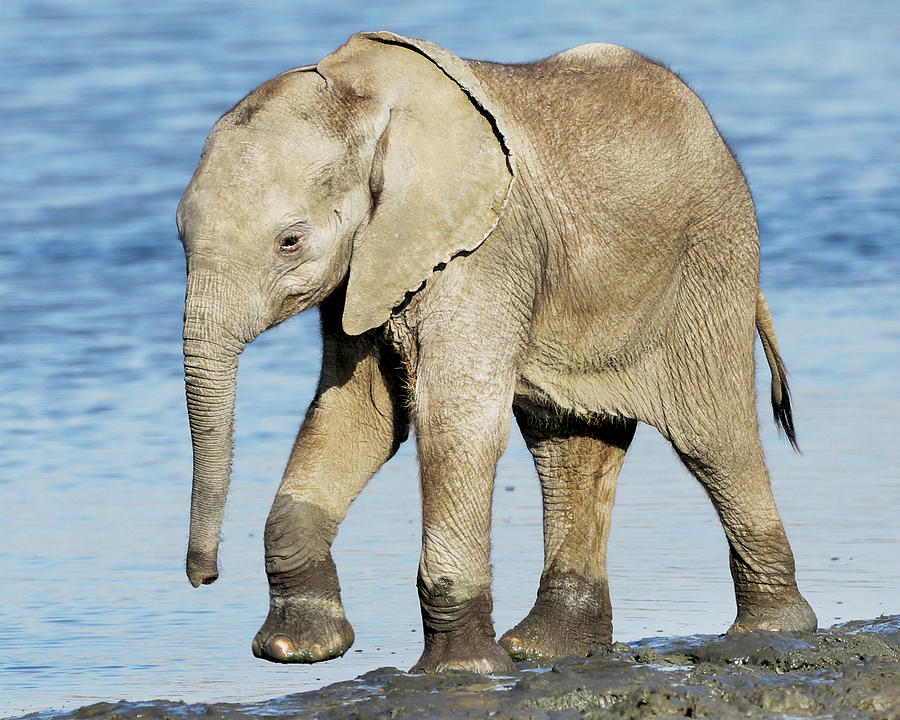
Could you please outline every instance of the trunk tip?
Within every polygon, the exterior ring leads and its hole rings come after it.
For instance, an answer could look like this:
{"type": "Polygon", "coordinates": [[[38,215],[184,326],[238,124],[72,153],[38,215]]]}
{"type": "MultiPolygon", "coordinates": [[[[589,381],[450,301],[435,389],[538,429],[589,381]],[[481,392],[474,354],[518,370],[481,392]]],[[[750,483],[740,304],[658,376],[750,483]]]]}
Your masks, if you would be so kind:
{"type": "Polygon", "coordinates": [[[196,588],[202,585],[207,585],[212,583],[219,577],[216,554],[200,552],[189,549],[186,562],[186,574],[192,586],[196,588]]]}

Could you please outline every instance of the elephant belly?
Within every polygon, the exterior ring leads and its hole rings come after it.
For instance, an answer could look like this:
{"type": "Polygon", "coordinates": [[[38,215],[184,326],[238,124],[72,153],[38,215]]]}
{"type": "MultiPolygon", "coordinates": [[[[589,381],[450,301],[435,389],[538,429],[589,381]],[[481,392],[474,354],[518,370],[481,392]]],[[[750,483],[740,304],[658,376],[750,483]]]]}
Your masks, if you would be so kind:
{"type": "Polygon", "coordinates": [[[574,367],[570,357],[566,363],[547,363],[545,357],[531,356],[518,373],[514,402],[535,412],[553,415],[569,414],[584,418],[599,417],[616,417],[639,418],[645,414],[643,401],[652,386],[652,373],[647,369],[655,364],[659,353],[649,348],[643,356],[625,361],[619,356],[585,358],[582,367],[574,367]]]}
{"type": "Polygon", "coordinates": [[[678,312],[681,284],[681,274],[668,263],[663,263],[635,277],[620,277],[614,282],[605,283],[594,274],[570,275],[567,282],[556,282],[553,293],[545,293],[535,309],[530,343],[520,370],[516,393],[518,402],[583,416],[598,415],[636,417],[644,403],[640,400],[652,386],[655,370],[664,360],[664,345],[668,327],[678,312]]]}

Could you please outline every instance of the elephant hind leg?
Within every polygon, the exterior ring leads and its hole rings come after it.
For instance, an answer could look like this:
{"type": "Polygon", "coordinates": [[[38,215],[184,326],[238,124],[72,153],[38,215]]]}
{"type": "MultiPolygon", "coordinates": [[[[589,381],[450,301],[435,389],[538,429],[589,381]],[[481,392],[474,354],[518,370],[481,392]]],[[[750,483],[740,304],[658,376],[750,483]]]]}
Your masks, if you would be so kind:
{"type": "MultiPolygon", "coordinates": [[[[738,616],[728,632],[757,630],[816,630],[817,622],[814,612],[798,590],[795,577],[795,561],[773,495],[760,441],[751,392],[747,392],[748,399],[740,412],[729,412],[729,405],[722,403],[713,411],[702,413],[690,423],[680,423],[682,432],[669,427],[667,435],[685,465],[704,487],[716,510],[727,538],[738,616]]],[[[731,409],[740,409],[738,403],[732,403],[731,409]]]]}
{"type": "Polygon", "coordinates": [[[591,649],[612,642],[612,616],[607,579],[606,552],[617,478],[637,423],[629,420],[589,425],[579,421],[535,418],[527,411],[516,407],[516,418],[534,460],[541,484],[543,500],[545,563],[535,604],[527,616],[501,638],[501,644],[515,660],[588,654],[591,649]]]}

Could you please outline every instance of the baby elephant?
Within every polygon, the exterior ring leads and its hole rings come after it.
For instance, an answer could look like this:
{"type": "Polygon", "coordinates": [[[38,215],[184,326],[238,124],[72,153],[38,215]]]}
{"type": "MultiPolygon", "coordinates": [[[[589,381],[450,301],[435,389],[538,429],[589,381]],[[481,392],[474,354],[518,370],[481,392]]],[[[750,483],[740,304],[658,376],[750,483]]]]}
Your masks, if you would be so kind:
{"type": "Polygon", "coordinates": [[[238,355],[259,333],[318,304],[324,348],[319,386],[299,432],[266,525],[265,548],[270,591],[270,613],[253,642],[255,656],[278,662],[315,662],[341,656],[353,642],[330,549],[349,504],[414,427],[421,468],[423,543],[417,577],[426,644],[414,672],[461,668],[483,672],[508,671],[516,659],[583,654],[612,640],[605,552],[617,477],[638,421],[657,427],[710,495],[729,543],[738,614],[731,630],[814,630],[817,618],[796,587],[794,560],[773,498],[759,440],[754,387],[754,340],[758,332],[770,367],[775,419],[794,442],[786,375],[759,280],[758,228],[745,178],[702,103],[672,72],[628,49],[608,44],[587,44],[531,64],[510,65],[464,60],[427,41],[382,32],[358,34],[316,65],[287,71],[254,90],[216,123],[177,211],[188,269],[184,324],[185,381],[194,459],[187,575],[195,587],[217,579],[217,552],[232,458],[232,433],[238,355]],[[496,464],[507,443],[513,415],[534,458],[543,493],[545,566],[532,612],[497,642],[492,624],[490,514],[496,464]]]}

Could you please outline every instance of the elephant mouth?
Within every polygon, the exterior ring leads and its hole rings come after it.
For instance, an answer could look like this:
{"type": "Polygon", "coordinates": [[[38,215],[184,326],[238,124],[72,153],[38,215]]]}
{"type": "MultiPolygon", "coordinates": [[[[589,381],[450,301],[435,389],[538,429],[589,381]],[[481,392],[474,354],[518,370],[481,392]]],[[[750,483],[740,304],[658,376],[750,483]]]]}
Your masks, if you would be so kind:
{"type": "Polygon", "coordinates": [[[312,293],[304,293],[298,294],[290,295],[283,300],[280,305],[272,320],[266,327],[267,330],[278,325],[293,316],[312,306],[314,302],[311,297],[312,293]]]}

